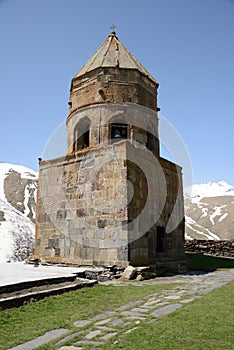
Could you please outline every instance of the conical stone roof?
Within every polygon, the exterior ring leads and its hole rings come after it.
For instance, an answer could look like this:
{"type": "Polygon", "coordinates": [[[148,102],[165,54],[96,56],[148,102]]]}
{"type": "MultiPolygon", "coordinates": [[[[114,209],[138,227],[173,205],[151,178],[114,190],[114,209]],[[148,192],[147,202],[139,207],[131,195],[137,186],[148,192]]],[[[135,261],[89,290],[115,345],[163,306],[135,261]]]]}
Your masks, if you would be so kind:
{"type": "Polygon", "coordinates": [[[74,79],[82,76],[89,72],[101,67],[109,67],[127,69],[132,69],[137,70],[147,77],[155,83],[157,84],[157,81],[155,79],[143,66],[127,49],[118,39],[114,31],[110,33],[110,34],[105,41],[101,46],[87,62],[75,76],[74,79]]]}

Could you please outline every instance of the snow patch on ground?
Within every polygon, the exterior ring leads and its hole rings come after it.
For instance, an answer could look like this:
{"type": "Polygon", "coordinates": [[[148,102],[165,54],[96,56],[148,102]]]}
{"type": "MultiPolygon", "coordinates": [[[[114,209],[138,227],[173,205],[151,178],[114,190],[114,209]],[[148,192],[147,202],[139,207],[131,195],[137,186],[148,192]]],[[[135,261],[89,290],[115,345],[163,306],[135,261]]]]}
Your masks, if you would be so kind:
{"type": "Polygon", "coordinates": [[[206,217],[208,214],[208,208],[202,208],[202,214],[200,218],[206,217]]]}
{"type": "Polygon", "coordinates": [[[185,240],[193,240],[193,238],[185,232],[185,240]]]}
{"type": "Polygon", "coordinates": [[[29,197],[30,197],[29,193],[29,189],[28,186],[25,186],[24,197],[24,209],[25,207],[24,214],[26,216],[28,216],[30,212],[30,210],[28,206],[29,197]]]}
{"type": "Polygon", "coordinates": [[[0,199],[0,210],[4,212],[4,216],[5,220],[0,222],[0,262],[4,262],[10,259],[13,259],[21,254],[24,254],[27,245],[29,247],[33,245],[34,242],[35,226],[30,219],[26,217],[19,211],[14,208],[6,202],[0,199]],[[18,252],[15,251],[18,250],[18,252]]]}
{"type": "Polygon", "coordinates": [[[67,276],[71,276],[79,272],[83,272],[86,270],[83,268],[63,267],[49,266],[45,266],[39,265],[38,267],[34,267],[34,265],[25,264],[24,262],[19,262],[15,263],[0,263],[0,286],[8,285],[22,282],[40,280],[49,278],[67,276]]]}
{"type": "Polygon", "coordinates": [[[198,234],[202,235],[207,237],[207,239],[214,240],[220,240],[220,236],[219,238],[217,235],[206,228],[203,227],[195,222],[191,217],[185,216],[186,223],[187,227],[198,234]]]}
{"type": "Polygon", "coordinates": [[[37,185],[36,181],[38,176],[38,173],[24,166],[0,162],[0,210],[4,213],[3,217],[3,221],[0,221],[0,262],[11,260],[21,260],[25,258],[28,252],[32,247],[34,243],[35,229],[34,223],[27,217],[32,209],[34,219],[36,214],[34,209],[30,207],[30,196],[34,195],[36,199],[36,193],[37,185]],[[4,184],[6,177],[13,171],[14,171],[20,174],[21,179],[32,180],[32,182],[26,186],[24,193],[24,199],[22,199],[24,206],[24,214],[19,211],[7,201],[4,191],[4,184]]]}
{"type": "Polygon", "coordinates": [[[187,216],[185,216],[186,223],[189,224],[196,224],[196,223],[191,217],[187,216]]]}
{"type": "Polygon", "coordinates": [[[213,219],[217,216],[221,216],[222,214],[222,210],[225,206],[226,208],[226,205],[225,205],[218,207],[216,206],[214,207],[214,211],[212,215],[210,215],[210,220],[213,226],[214,224],[215,226],[215,223],[213,219]]]}
{"type": "Polygon", "coordinates": [[[7,176],[5,172],[1,172],[0,170],[0,199],[5,200],[3,201],[7,201],[5,196],[4,189],[4,183],[6,176],[7,176]]]}
{"type": "Polygon", "coordinates": [[[8,163],[4,163],[0,162],[0,172],[3,173],[1,172],[9,173],[10,170],[13,170],[21,174],[21,178],[24,179],[29,179],[36,180],[38,176],[38,173],[34,171],[33,170],[21,165],[12,164],[8,163]]]}
{"type": "Polygon", "coordinates": [[[228,215],[228,213],[224,213],[219,219],[218,221],[220,222],[224,220],[228,215]]]}

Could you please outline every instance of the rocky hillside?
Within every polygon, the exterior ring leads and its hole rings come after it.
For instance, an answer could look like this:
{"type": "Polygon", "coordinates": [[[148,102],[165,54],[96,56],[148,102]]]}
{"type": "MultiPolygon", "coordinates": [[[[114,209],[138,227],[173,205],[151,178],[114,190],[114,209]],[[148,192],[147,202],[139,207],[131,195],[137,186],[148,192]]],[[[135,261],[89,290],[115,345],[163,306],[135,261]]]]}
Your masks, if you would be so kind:
{"type": "Polygon", "coordinates": [[[0,261],[13,260],[22,260],[32,248],[34,241],[35,230],[34,226],[36,207],[37,174],[37,173],[23,166],[16,165],[5,163],[0,163],[0,261]]]}
{"type": "Polygon", "coordinates": [[[192,188],[186,190],[184,194],[186,213],[186,239],[192,239],[230,240],[234,240],[234,187],[228,184],[224,181],[214,182],[198,185],[193,185],[192,188]]]}

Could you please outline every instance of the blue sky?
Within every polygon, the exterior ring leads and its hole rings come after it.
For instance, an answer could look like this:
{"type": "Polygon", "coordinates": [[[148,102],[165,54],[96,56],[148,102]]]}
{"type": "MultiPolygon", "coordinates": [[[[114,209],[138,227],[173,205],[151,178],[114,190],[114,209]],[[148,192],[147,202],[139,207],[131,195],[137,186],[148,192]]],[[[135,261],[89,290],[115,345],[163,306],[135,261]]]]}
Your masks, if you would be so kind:
{"type": "Polygon", "coordinates": [[[0,99],[1,135],[0,139],[1,161],[25,165],[35,170],[38,168],[37,158],[43,154],[43,150],[54,130],[67,118],[70,82],[74,75],[103,42],[108,35],[111,24],[115,23],[118,38],[159,82],[159,105],[162,114],[176,129],[181,136],[189,152],[193,168],[193,183],[224,180],[234,185],[233,139],[234,131],[234,4],[234,0],[120,0],[116,1],[98,0],[0,0],[1,63],[0,68],[0,99]]]}

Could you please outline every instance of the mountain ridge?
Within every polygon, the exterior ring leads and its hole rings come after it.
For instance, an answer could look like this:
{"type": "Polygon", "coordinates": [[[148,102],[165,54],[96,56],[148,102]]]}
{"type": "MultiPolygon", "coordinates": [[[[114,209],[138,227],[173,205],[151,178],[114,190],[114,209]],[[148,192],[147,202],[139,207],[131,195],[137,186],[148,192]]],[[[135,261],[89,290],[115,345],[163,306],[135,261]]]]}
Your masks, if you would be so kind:
{"type": "Polygon", "coordinates": [[[184,191],[185,207],[185,239],[202,239],[229,240],[234,239],[234,187],[223,180],[216,182],[210,182],[198,185],[198,184],[193,185],[192,188],[186,189],[184,191]]]}

